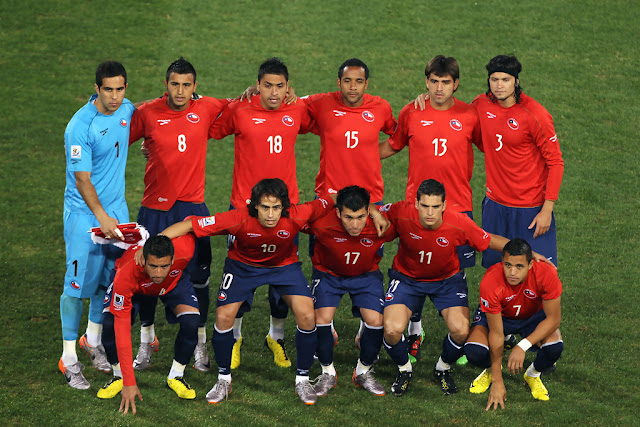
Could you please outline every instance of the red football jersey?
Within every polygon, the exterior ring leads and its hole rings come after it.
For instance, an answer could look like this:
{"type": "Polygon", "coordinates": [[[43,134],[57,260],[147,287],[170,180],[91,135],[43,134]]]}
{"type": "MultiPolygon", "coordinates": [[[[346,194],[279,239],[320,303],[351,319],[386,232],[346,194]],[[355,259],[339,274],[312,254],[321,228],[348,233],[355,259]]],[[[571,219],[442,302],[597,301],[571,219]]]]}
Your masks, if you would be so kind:
{"type": "Polygon", "coordinates": [[[508,283],[505,276],[502,263],[495,264],[486,271],[480,284],[480,307],[483,312],[495,314],[501,313],[503,317],[511,319],[528,319],[542,308],[542,300],[552,300],[561,296],[562,286],[555,268],[544,262],[533,262],[533,267],[529,271],[524,281],[519,285],[513,286],[508,283]]]}
{"type": "Polygon", "coordinates": [[[437,281],[446,279],[461,270],[456,247],[468,244],[480,252],[488,248],[491,236],[474,223],[467,215],[451,210],[445,210],[443,217],[443,223],[435,230],[425,229],[420,223],[415,202],[400,201],[391,205],[387,215],[394,226],[399,237],[399,247],[398,252],[393,261],[392,268],[407,276],[419,281],[437,281]]]}
{"type": "Polygon", "coordinates": [[[302,232],[316,235],[316,240],[312,260],[313,266],[317,269],[338,276],[349,277],[361,275],[379,269],[378,265],[381,258],[377,253],[384,243],[393,240],[396,236],[393,225],[382,237],[378,237],[376,229],[371,218],[367,218],[367,223],[359,236],[350,236],[344,228],[334,209],[311,223],[302,232]]]}
{"type": "Polygon", "coordinates": [[[196,100],[191,100],[188,109],[181,111],[173,111],[167,104],[167,93],[163,97],[142,105],[133,115],[130,134],[130,143],[144,137],[149,154],[144,176],[145,188],[141,206],[159,210],[169,210],[177,200],[196,203],[204,203],[205,173],[206,154],[210,127],[230,100],[221,100],[209,97],[202,97],[196,100]]]}
{"type": "Polygon", "coordinates": [[[310,132],[311,120],[303,103],[298,103],[290,105],[284,104],[277,110],[266,110],[261,105],[259,95],[254,95],[250,103],[246,100],[233,102],[226,108],[212,127],[211,134],[215,139],[221,139],[231,134],[235,134],[235,157],[231,200],[231,204],[237,208],[246,206],[250,200],[251,190],[256,183],[265,178],[280,178],[287,184],[291,204],[296,204],[300,201],[296,175],[295,145],[297,134],[310,132]]]}
{"type": "Polygon", "coordinates": [[[246,206],[237,209],[207,217],[192,217],[192,226],[195,234],[198,238],[206,236],[230,234],[235,236],[235,240],[228,252],[228,258],[247,264],[262,267],[279,267],[298,262],[298,247],[294,242],[295,235],[310,221],[320,217],[334,206],[332,200],[328,197],[324,197],[299,205],[292,205],[289,209],[289,218],[281,217],[276,227],[272,228],[263,227],[256,217],[251,217],[246,206]]]}
{"type": "Polygon", "coordinates": [[[316,123],[315,133],[320,136],[321,146],[319,171],[316,178],[316,193],[336,192],[346,186],[357,185],[369,190],[372,201],[383,201],[384,187],[381,171],[381,164],[378,145],[380,132],[391,135],[397,125],[389,103],[382,98],[364,93],[363,104],[359,107],[352,108],[344,105],[340,91],[330,93],[322,93],[303,98],[307,105],[310,116],[316,123]]]}
{"type": "Polygon", "coordinates": [[[399,114],[397,130],[389,140],[391,147],[398,151],[409,145],[409,166],[407,187],[405,201],[414,202],[419,185],[426,179],[435,179],[445,186],[447,206],[459,212],[472,211],[472,191],[470,185],[474,162],[473,144],[482,149],[480,126],[477,114],[471,106],[456,99],[452,108],[443,111],[435,110],[428,102],[424,111],[415,108],[413,102],[406,105],[399,114]]]}
{"type": "Polygon", "coordinates": [[[476,108],[480,120],[485,158],[487,196],[500,204],[516,207],[532,207],[542,205],[545,200],[557,200],[563,174],[564,164],[552,118],[546,109],[533,99],[524,94],[521,95],[521,103],[504,109],[497,103],[493,103],[485,93],[477,97],[471,104],[476,108]]]}
{"type": "Polygon", "coordinates": [[[181,277],[184,270],[193,256],[195,245],[195,239],[192,233],[172,240],[174,247],[174,260],[169,274],[161,284],[154,284],[144,270],[144,267],[137,265],[134,260],[134,254],[141,247],[135,246],[129,249],[117,260],[115,265],[116,273],[113,284],[111,303],[108,310],[114,315],[114,324],[117,352],[123,376],[123,382],[125,386],[135,385],[136,383],[133,367],[132,344],[131,339],[131,312],[132,306],[131,299],[135,293],[152,296],[164,295],[174,289],[181,277]]]}

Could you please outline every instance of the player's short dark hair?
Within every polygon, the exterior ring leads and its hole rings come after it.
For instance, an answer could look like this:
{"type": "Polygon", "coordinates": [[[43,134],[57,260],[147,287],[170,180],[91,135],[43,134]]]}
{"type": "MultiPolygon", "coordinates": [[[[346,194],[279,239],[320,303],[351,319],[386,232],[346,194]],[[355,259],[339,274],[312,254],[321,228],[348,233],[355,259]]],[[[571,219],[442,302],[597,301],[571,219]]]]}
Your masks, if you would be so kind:
{"type": "Polygon", "coordinates": [[[181,56],[179,59],[171,63],[166,72],[166,77],[165,79],[168,83],[171,73],[183,74],[192,74],[194,79],[194,84],[196,81],[196,71],[192,64],[186,60],[181,56]]]}
{"type": "Polygon", "coordinates": [[[427,179],[422,182],[418,188],[417,193],[417,200],[419,201],[422,195],[433,196],[441,196],[443,203],[445,200],[445,189],[443,184],[433,179],[427,179]]]}
{"type": "Polygon", "coordinates": [[[252,189],[250,202],[248,208],[250,216],[257,217],[257,207],[263,196],[273,196],[281,201],[283,210],[282,213],[282,217],[288,217],[289,215],[288,209],[290,208],[290,201],[288,193],[288,189],[284,181],[278,178],[272,178],[268,179],[264,179],[258,182],[252,189]]]}
{"type": "Polygon", "coordinates": [[[126,87],[127,81],[127,74],[124,66],[120,63],[115,61],[108,60],[98,65],[95,74],[95,82],[99,89],[101,88],[104,78],[108,78],[120,76],[124,77],[124,83],[126,87]]]}
{"type": "Polygon", "coordinates": [[[339,211],[342,212],[344,207],[346,207],[352,211],[357,211],[368,206],[370,202],[370,193],[365,189],[356,185],[346,187],[338,191],[337,195],[336,204],[335,204],[339,211]]]}
{"type": "Polygon", "coordinates": [[[341,79],[343,75],[345,67],[360,67],[364,69],[365,73],[365,80],[368,80],[369,76],[369,70],[367,66],[364,62],[357,58],[352,58],[347,60],[342,64],[338,70],[338,79],[341,79]]]}
{"type": "Polygon", "coordinates": [[[459,66],[456,59],[452,57],[446,57],[443,55],[437,55],[432,59],[428,62],[425,68],[425,75],[427,78],[432,74],[433,74],[439,77],[443,77],[449,75],[455,80],[459,80],[459,66]]]}
{"type": "Polygon", "coordinates": [[[260,82],[265,74],[283,75],[288,82],[289,78],[288,70],[286,66],[280,59],[276,57],[272,57],[261,64],[258,71],[258,81],[260,82]]]}
{"type": "Polygon", "coordinates": [[[525,255],[528,263],[532,261],[532,248],[526,240],[520,238],[516,238],[509,241],[504,247],[502,251],[502,256],[505,257],[507,253],[512,256],[525,255]]]}
{"type": "MultiPolygon", "coordinates": [[[[522,70],[522,65],[515,55],[498,55],[491,59],[486,66],[488,77],[487,81],[488,89],[486,93],[493,102],[497,102],[491,91],[489,79],[492,74],[496,72],[503,72],[514,76],[517,81],[519,78],[519,74],[522,70]]],[[[522,89],[518,82],[516,82],[515,91],[515,95],[516,103],[520,103],[520,100],[522,89]]]]}
{"type": "Polygon", "coordinates": [[[170,255],[173,259],[174,251],[174,247],[172,242],[170,238],[166,236],[162,235],[156,235],[149,238],[145,243],[143,249],[143,255],[146,260],[150,254],[158,258],[162,258],[170,255]]]}

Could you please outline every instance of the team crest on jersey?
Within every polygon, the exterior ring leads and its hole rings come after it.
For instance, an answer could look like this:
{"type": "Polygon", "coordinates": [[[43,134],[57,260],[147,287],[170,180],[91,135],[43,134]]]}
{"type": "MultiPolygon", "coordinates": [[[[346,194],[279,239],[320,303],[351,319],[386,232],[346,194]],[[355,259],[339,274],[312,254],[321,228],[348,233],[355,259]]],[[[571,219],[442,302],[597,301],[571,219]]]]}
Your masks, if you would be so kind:
{"type": "Polygon", "coordinates": [[[489,307],[489,304],[487,300],[481,297],[480,300],[480,301],[482,305],[483,306],[487,308],[489,307]]]}
{"type": "Polygon", "coordinates": [[[255,125],[256,124],[262,124],[267,121],[265,120],[267,119],[262,118],[252,118],[252,119],[255,125]]]}
{"type": "Polygon", "coordinates": [[[440,246],[442,247],[446,247],[449,245],[449,241],[444,237],[439,237],[436,239],[436,243],[440,246]]]}
{"type": "Polygon", "coordinates": [[[198,220],[198,225],[203,228],[215,224],[215,216],[210,216],[208,217],[202,218],[198,220]]]}
{"type": "Polygon", "coordinates": [[[373,113],[367,110],[366,110],[362,113],[362,117],[365,121],[369,122],[373,122],[375,119],[375,117],[373,113]]]}
{"type": "Polygon", "coordinates": [[[286,230],[279,230],[277,233],[277,235],[279,238],[286,239],[290,236],[290,233],[286,230]]]}
{"type": "Polygon", "coordinates": [[[392,293],[387,293],[385,296],[385,301],[392,301],[394,297],[392,293]]]}
{"type": "Polygon", "coordinates": [[[80,286],[77,281],[73,280],[70,283],[70,285],[72,288],[77,290],[80,289],[80,286]]]}
{"type": "Polygon", "coordinates": [[[462,129],[462,124],[459,120],[455,119],[451,119],[453,120],[450,120],[450,126],[453,130],[457,131],[461,131],[462,129]]]}
{"type": "Polygon", "coordinates": [[[125,119],[121,119],[120,121],[120,125],[123,127],[126,127],[128,123],[125,119]]]}
{"type": "Polygon", "coordinates": [[[512,300],[517,296],[517,294],[513,294],[515,295],[512,295],[508,297],[505,298],[505,300],[506,302],[510,302],[512,300]]]}
{"type": "Polygon", "coordinates": [[[200,116],[195,113],[191,112],[186,115],[187,120],[192,123],[198,123],[200,120],[200,116]]]}
{"type": "Polygon", "coordinates": [[[508,126],[513,130],[518,130],[519,126],[518,122],[513,118],[509,118],[507,122],[508,126]]]}
{"type": "Polygon", "coordinates": [[[124,307],[124,300],[125,300],[124,296],[116,293],[114,293],[113,299],[113,303],[114,309],[119,310],[123,309],[124,307]]]}
{"type": "Polygon", "coordinates": [[[294,120],[291,116],[287,115],[286,115],[282,117],[282,123],[290,127],[294,125],[294,120]]]}
{"type": "Polygon", "coordinates": [[[411,238],[417,240],[421,240],[422,238],[422,237],[418,235],[411,232],[409,233],[411,237],[411,238]]]}
{"type": "Polygon", "coordinates": [[[435,122],[428,120],[421,120],[420,122],[422,125],[424,127],[432,125],[435,122]]]}
{"type": "Polygon", "coordinates": [[[70,148],[70,155],[71,159],[81,159],[81,146],[79,145],[72,145],[70,148]]]}
{"type": "Polygon", "coordinates": [[[336,117],[340,117],[346,115],[346,112],[345,112],[338,110],[333,110],[333,112],[336,117]]]}
{"type": "Polygon", "coordinates": [[[143,283],[142,282],[141,287],[146,288],[151,286],[155,283],[151,282],[146,282],[148,283],[143,283]]]}
{"type": "Polygon", "coordinates": [[[373,242],[374,243],[371,239],[367,238],[362,238],[360,241],[361,244],[366,247],[369,247],[373,246],[373,242]]]}
{"type": "Polygon", "coordinates": [[[227,294],[223,291],[219,291],[219,293],[217,299],[220,301],[226,301],[227,297],[227,294]]]}
{"type": "Polygon", "coordinates": [[[180,274],[182,270],[174,270],[170,272],[169,276],[172,277],[176,277],[180,274]]]}
{"type": "Polygon", "coordinates": [[[537,298],[537,294],[533,291],[527,288],[528,289],[524,289],[523,294],[528,298],[533,299],[537,298]]]}

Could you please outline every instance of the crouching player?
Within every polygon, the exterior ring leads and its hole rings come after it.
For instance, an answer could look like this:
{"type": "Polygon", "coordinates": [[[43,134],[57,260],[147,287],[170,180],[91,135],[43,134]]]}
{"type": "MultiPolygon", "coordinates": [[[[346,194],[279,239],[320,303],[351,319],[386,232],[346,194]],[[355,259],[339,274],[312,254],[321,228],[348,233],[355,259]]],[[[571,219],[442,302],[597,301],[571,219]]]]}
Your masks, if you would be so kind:
{"type": "Polygon", "coordinates": [[[196,392],[183,379],[185,366],[189,363],[198,340],[199,313],[197,299],[189,275],[185,270],[194,253],[195,238],[192,234],[171,240],[161,234],[148,239],[142,250],[143,257],[135,254],[140,248],[135,246],[127,250],[116,263],[115,276],[106,294],[104,304],[103,334],[102,338],[108,361],[112,365],[114,378],[98,391],[98,397],[104,399],[113,398],[122,390],[122,398],[120,408],[126,415],[130,404],[134,415],[136,412],[135,397],[143,399],[137,386],[134,373],[131,337],[131,325],[139,308],[139,296],[159,296],[165,307],[168,323],[180,323],[180,328],[175,342],[173,363],[167,379],[167,384],[182,399],[195,399],[196,392]]]}
{"type": "Polygon", "coordinates": [[[537,357],[524,374],[524,379],[530,388],[532,396],[536,399],[545,401],[549,399],[548,393],[540,378],[541,372],[551,368],[560,357],[563,350],[563,343],[559,329],[561,321],[561,310],[560,297],[563,289],[557,273],[552,265],[542,262],[532,262],[532,248],[525,240],[517,238],[507,243],[502,252],[502,263],[494,265],[487,270],[480,284],[480,306],[475,314],[470,335],[464,347],[468,360],[475,365],[486,369],[473,381],[469,390],[473,393],[482,393],[491,387],[486,411],[490,408],[504,407],[506,393],[501,367],[505,334],[518,334],[523,338],[511,351],[507,365],[508,370],[512,373],[520,372],[523,366],[526,350],[537,350],[537,357]]]}
{"type": "MultiPolygon", "coordinates": [[[[313,258],[312,291],[315,309],[318,340],[317,356],[322,366],[322,373],[315,387],[317,396],[325,396],[337,383],[337,374],[333,364],[333,352],[334,342],[331,328],[331,324],[337,308],[343,295],[349,293],[352,300],[352,313],[363,318],[364,328],[360,342],[360,355],[352,377],[353,383],[377,396],[385,395],[385,388],[373,377],[371,368],[381,348],[383,336],[383,301],[384,293],[383,276],[379,269],[378,264],[381,258],[380,249],[384,242],[395,239],[395,233],[390,229],[379,238],[373,219],[369,219],[370,207],[370,195],[365,189],[357,186],[350,186],[338,191],[335,212],[329,212],[319,219],[312,222],[304,232],[312,233],[316,238],[313,258]]],[[[371,210],[372,214],[377,218],[381,215],[377,210],[371,210]]]]}

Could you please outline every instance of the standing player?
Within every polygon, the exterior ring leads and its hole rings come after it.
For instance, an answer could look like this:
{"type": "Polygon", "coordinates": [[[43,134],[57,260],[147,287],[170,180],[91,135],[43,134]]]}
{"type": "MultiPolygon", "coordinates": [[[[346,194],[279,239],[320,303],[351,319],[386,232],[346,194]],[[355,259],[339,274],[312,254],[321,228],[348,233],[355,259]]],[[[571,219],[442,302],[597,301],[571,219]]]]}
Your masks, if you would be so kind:
{"type": "MultiPolygon", "coordinates": [[[[499,55],[490,60],[486,67],[488,74],[488,89],[486,94],[480,95],[472,102],[480,118],[485,156],[486,182],[487,191],[482,208],[482,223],[485,230],[512,238],[519,237],[527,240],[533,249],[557,264],[556,230],[553,207],[559,193],[564,167],[562,156],[551,116],[545,108],[522,92],[518,77],[523,67],[515,56],[499,55]]],[[[487,268],[501,260],[500,252],[489,251],[483,254],[483,266],[487,268]]]]}
{"type": "MultiPolygon", "coordinates": [[[[287,104],[283,103],[289,87],[288,70],[285,64],[277,58],[270,58],[259,67],[257,82],[259,94],[241,101],[234,102],[227,107],[212,127],[211,134],[216,139],[221,139],[229,135],[235,135],[235,154],[231,202],[231,209],[245,207],[249,202],[252,186],[263,178],[280,178],[287,184],[292,205],[300,202],[296,175],[295,144],[298,133],[308,133],[312,124],[305,107],[302,103],[287,104]]],[[[274,354],[274,362],[280,367],[290,367],[291,363],[284,348],[284,328],[288,309],[285,303],[275,304],[282,299],[273,295],[273,288],[269,287],[269,297],[271,309],[270,329],[265,339],[266,344],[274,354]]],[[[240,365],[240,347],[242,343],[241,326],[242,317],[239,317],[234,326],[234,368],[240,365]]]]}
{"type": "Polygon", "coordinates": [[[487,233],[465,215],[453,210],[446,210],[445,190],[442,184],[430,178],[419,185],[415,202],[397,202],[389,207],[388,216],[400,239],[398,252],[389,271],[389,287],[385,297],[384,320],[384,345],[391,358],[398,366],[400,371],[392,386],[392,393],[401,397],[406,391],[412,376],[412,365],[408,358],[406,341],[403,332],[412,313],[418,311],[428,295],[443,318],[450,333],[443,339],[442,352],[433,373],[445,394],[457,393],[457,387],[450,373],[451,365],[463,354],[463,345],[469,332],[469,318],[467,285],[464,273],[460,270],[456,247],[467,243],[479,251],[489,248],[501,250],[508,241],[504,237],[487,233]]]}
{"type": "MultiPolygon", "coordinates": [[[[394,230],[389,230],[379,238],[376,227],[369,217],[370,194],[363,188],[356,186],[350,186],[340,190],[337,195],[336,212],[329,212],[322,217],[310,223],[305,231],[317,236],[313,258],[312,292],[314,299],[318,337],[317,355],[322,367],[322,374],[314,388],[318,396],[325,396],[337,383],[337,375],[333,362],[333,340],[331,324],[337,308],[343,295],[349,293],[352,300],[352,312],[363,319],[364,329],[360,342],[360,355],[353,373],[352,379],[355,384],[378,396],[385,395],[384,387],[373,377],[371,368],[380,350],[383,334],[383,320],[382,311],[384,291],[383,278],[378,266],[381,256],[379,252],[384,242],[395,239],[394,230]]],[[[374,215],[381,216],[376,209],[374,215]]]]}
{"type": "MultiPolygon", "coordinates": [[[[196,71],[192,65],[181,57],[168,67],[164,83],[166,91],[164,96],[141,106],[132,117],[130,142],[144,137],[144,145],[148,152],[148,160],[145,172],[145,189],[141,207],[138,216],[138,222],[146,227],[151,235],[155,235],[172,224],[184,220],[188,215],[208,216],[209,212],[204,200],[206,156],[210,127],[229,101],[209,97],[193,96],[197,87],[196,71]]],[[[205,237],[197,240],[194,256],[188,268],[200,307],[200,321],[194,368],[208,372],[210,365],[206,347],[206,327],[209,303],[209,282],[211,258],[211,248],[209,238],[205,237]]],[[[145,369],[149,366],[151,355],[159,346],[154,330],[154,320],[157,297],[140,297],[141,343],[134,363],[135,369],[145,369]]]]}
{"type": "MultiPolygon", "coordinates": [[[[459,85],[459,67],[455,58],[438,55],[429,61],[425,69],[426,84],[429,95],[428,102],[424,109],[417,108],[412,101],[400,111],[398,128],[390,139],[380,144],[380,158],[386,158],[409,146],[409,163],[408,180],[405,200],[412,201],[421,182],[427,178],[432,178],[442,183],[447,189],[447,205],[450,210],[461,212],[473,219],[472,194],[470,183],[474,162],[473,143],[482,150],[480,127],[477,114],[471,106],[453,97],[459,85]]],[[[408,346],[410,350],[410,359],[414,364],[419,360],[421,343],[424,337],[424,331],[421,326],[421,318],[422,310],[413,314],[409,326],[408,346]]],[[[470,268],[475,265],[475,251],[468,244],[457,248],[461,269],[470,268]]]]}
{"type": "Polygon", "coordinates": [[[111,269],[123,251],[112,245],[94,245],[87,230],[99,226],[106,238],[124,237],[116,225],[129,220],[128,209],[125,199],[125,184],[124,180],[131,116],[135,108],[129,100],[124,98],[127,85],[126,69],[119,62],[105,61],[96,68],[95,93],[68,123],[65,133],[66,171],[66,185],[64,199],[64,234],[66,253],[66,271],[63,292],[60,299],[60,310],[63,338],[63,353],[58,365],[70,386],[79,389],[89,389],[90,385],[81,372],[83,368],[77,357],[76,342],[83,309],[83,298],[90,298],[88,326],[86,333],[80,340],[80,347],[90,355],[93,367],[108,373],[109,367],[100,338],[102,326],[102,304],[111,269]]]}
{"type": "Polygon", "coordinates": [[[197,334],[199,319],[198,302],[186,268],[194,254],[195,240],[193,235],[184,236],[171,241],[167,236],[157,235],[149,238],[142,249],[143,265],[137,265],[136,254],[141,248],[135,246],[127,250],[116,264],[113,281],[108,290],[104,302],[104,323],[103,338],[109,362],[113,367],[114,378],[99,390],[97,396],[103,399],[113,398],[122,390],[120,410],[127,414],[130,404],[134,414],[136,413],[135,396],[142,400],[142,396],[136,384],[133,363],[131,337],[131,325],[135,317],[135,312],[139,307],[140,297],[144,295],[159,296],[165,305],[168,323],[180,323],[180,328],[174,346],[175,354],[172,366],[167,379],[167,385],[182,399],[195,399],[196,392],[184,381],[184,370],[189,361],[197,343],[197,334]]]}
{"type": "Polygon", "coordinates": [[[313,405],[317,399],[316,393],[309,381],[309,371],[313,363],[313,357],[317,344],[317,337],[311,292],[298,259],[295,235],[309,222],[318,218],[333,207],[333,202],[328,198],[322,198],[300,205],[291,205],[286,184],[281,179],[262,179],[252,189],[249,205],[210,217],[194,217],[172,226],[162,233],[174,238],[192,232],[198,237],[229,234],[236,236],[224,265],[223,277],[217,299],[216,319],[212,341],[219,373],[217,382],[207,395],[208,403],[220,403],[231,391],[231,360],[234,343],[233,328],[236,315],[239,311],[248,311],[251,307],[255,289],[262,285],[269,284],[277,289],[276,298],[282,298],[292,309],[297,323],[296,346],[297,354],[295,391],[306,405],[313,405]]]}
{"type": "Polygon", "coordinates": [[[537,350],[537,355],[534,361],[525,372],[524,379],[531,391],[532,396],[536,399],[545,401],[549,399],[548,393],[540,378],[541,372],[551,368],[560,357],[564,347],[559,328],[561,321],[561,301],[562,285],[554,267],[545,263],[532,263],[532,249],[524,239],[513,239],[503,247],[502,263],[494,265],[487,270],[480,284],[480,306],[475,314],[471,332],[464,349],[470,362],[485,369],[473,382],[470,388],[471,393],[482,393],[491,387],[488,403],[485,409],[503,407],[506,396],[501,367],[505,334],[519,334],[523,338],[511,351],[507,366],[511,373],[519,373],[523,366],[526,351],[532,348],[537,350]]]}

